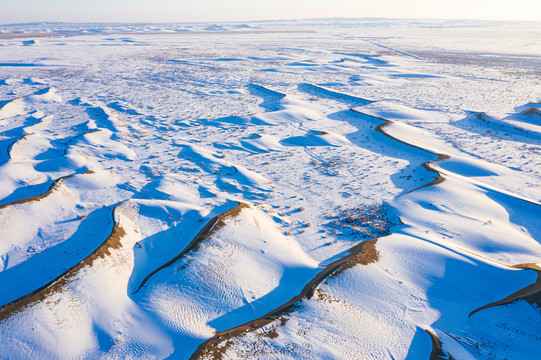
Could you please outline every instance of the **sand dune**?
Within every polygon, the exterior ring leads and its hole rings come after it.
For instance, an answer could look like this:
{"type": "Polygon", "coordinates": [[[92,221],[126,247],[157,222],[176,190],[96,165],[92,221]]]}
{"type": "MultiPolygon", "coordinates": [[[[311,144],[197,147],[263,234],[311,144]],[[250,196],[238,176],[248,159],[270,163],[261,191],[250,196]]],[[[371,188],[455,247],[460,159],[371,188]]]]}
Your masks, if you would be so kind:
{"type": "Polygon", "coordinates": [[[16,358],[335,359],[536,359],[541,341],[539,315],[541,236],[540,98],[537,73],[539,61],[519,30],[505,38],[499,24],[468,26],[482,41],[456,43],[464,23],[360,21],[343,19],[239,24],[73,24],[0,26],[0,140],[0,357],[16,358]],[[501,49],[490,41],[501,38],[501,49]]]}

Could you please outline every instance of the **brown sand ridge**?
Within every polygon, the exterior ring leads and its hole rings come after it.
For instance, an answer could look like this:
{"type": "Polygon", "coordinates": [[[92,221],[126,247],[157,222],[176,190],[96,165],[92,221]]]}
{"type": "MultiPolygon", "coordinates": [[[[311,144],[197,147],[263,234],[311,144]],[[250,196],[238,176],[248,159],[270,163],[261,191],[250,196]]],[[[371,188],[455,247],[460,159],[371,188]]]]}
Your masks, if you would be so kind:
{"type": "Polygon", "coordinates": [[[454,358],[450,355],[445,353],[442,348],[443,345],[441,341],[433,332],[429,330],[424,330],[430,335],[432,342],[432,349],[430,355],[429,360],[454,360],[454,358]]]}
{"type": "Polygon", "coordinates": [[[0,205],[0,210],[10,206],[32,202],[41,200],[51,195],[54,191],[58,190],[64,181],[65,180],[73,177],[79,175],[90,174],[94,174],[94,170],[88,170],[88,171],[81,173],[74,174],[61,177],[54,181],[46,192],[35,196],[18,200],[8,203],[0,205]]]}
{"type": "Polygon", "coordinates": [[[526,110],[522,112],[522,114],[527,115],[537,115],[541,116],[541,108],[535,108],[535,107],[526,110]]]}
{"type": "Polygon", "coordinates": [[[116,220],[115,214],[120,206],[126,202],[126,200],[113,208],[112,215],[114,221],[114,225],[112,231],[102,244],[83,260],[66,270],[48,283],[24,296],[0,307],[0,322],[16,314],[56,293],[62,292],[64,286],[76,279],[76,276],[83,268],[92,266],[93,262],[99,258],[104,258],[111,255],[111,250],[122,248],[121,239],[127,234],[122,227],[116,220]]]}
{"type": "Polygon", "coordinates": [[[514,302],[520,300],[524,300],[531,304],[536,304],[541,307],[541,268],[537,264],[531,263],[525,263],[512,266],[512,268],[521,269],[532,270],[537,273],[537,277],[536,282],[525,287],[515,292],[503,299],[483,306],[476,309],[469,314],[469,317],[478,312],[485,309],[497,306],[506,305],[514,302]]]}
{"type": "Polygon", "coordinates": [[[69,34],[51,33],[3,33],[5,34],[0,34],[0,38],[1,40],[10,39],[15,39],[34,38],[57,37],[60,36],[70,36],[69,34]]]}
{"type": "Polygon", "coordinates": [[[278,33],[315,33],[315,30],[219,30],[215,31],[203,30],[196,30],[194,31],[146,31],[134,32],[114,32],[92,33],[54,33],[56,32],[46,33],[41,32],[35,33],[6,33],[0,34],[0,40],[34,38],[64,37],[85,36],[99,36],[122,35],[126,36],[133,35],[189,35],[212,34],[222,35],[227,34],[235,35],[236,34],[255,34],[278,33]]]}
{"type": "MultiPolygon", "coordinates": [[[[431,166],[431,163],[442,161],[449,159],[449,155],[432,151],[417,145],[412,144],[397,138],[385,131],[385,127],[386,127],[394,123],[394,121],[376,116],[367,114],[357,109],[352,107],[349,111],[383,121],[383,123],[376,126],[374,130],[393,140],[405,145],[437,156],[437,158],[423,163],[421,166],[430,172],[436,173],[436,178],[428,183],[407,192],[405,194],[415,191],[428,186],[436,185],[442,183],[446,180],[440,172],[431,166]]],[[[346,95],[344,94],[335,92],[331,90],[328,90],[312,84],[306,84],[309,86],[321,90],[339,95],[346,95]]],[[[360,98],[355,96],[354,98],[370,103],[375,101],[360,98]]]]}
{"type": "Polygon", "coordinates": [[[403,144],[423,151],[438,156],[435,160],[428,161],[421,164],[423,168],[430,172],[436,173],[436,178],[428,183],[407,192],[406,194],[429,186],[436,185],[442,183],[446,180],[441,173],[441,172],[432,167],[430,163],[442,161],[449,159],[450,157],[449,155],[441,153],[437,153],[419,146],[406,142],[391,135],[385,131],[385,127],[386,127],[394,123],[393,121],[379,117],[374,116],[366,114],[354,109],[351,109],[352,111],[384,121],[384,123],[376,126],[375,130],[385,136],[391,139],[403,144]]]}
{"type": "Polygon", "coordinates": [[[486,119],[485,121],[484,116],[486,116],[486,113],[482,112],[480,112],[475,115],[477,119],[482,121],[486,122],[486,119]]]}
{"type": "Polygon", "coordinates": [[[281,324],[285,324],[288,320],[282,317],[294,310],[295,306],[304,299],[310,299],[313,295],[318,285],[327,278],[337,274],[357,264],[366,265],[378,261],[379,255],[375,247],[378,240],[377,238],[356,245],[349,250],[348,254],[326,266],[309,282],[305,286],[300,293],[284,304],[268,313],[247,323],[238,326],[224,331],[218,332],[211,338],[200,345],[190,358],[192,360],[203,358],[222,359],[227,347],[232,343],[232,339],[261,328],[276,320],[281,319],[281,324]]]}
{"type": "Polygon", "coordinates": [[[170,266],[176,262],[187,253],[193,250],[196,250],[201,241],[205,239],[222,227],[226,226],[226,220],[228,219],[237,217],[244,208],[249,208],[249,205],[239,202],[235,207],[225,212],[214,217],[210,220],[207,223],[184,249],[170,260],[153,271],[145,277],[137,289],[133,294],[137,294],[150,278],[158,272],[170,266]]]}

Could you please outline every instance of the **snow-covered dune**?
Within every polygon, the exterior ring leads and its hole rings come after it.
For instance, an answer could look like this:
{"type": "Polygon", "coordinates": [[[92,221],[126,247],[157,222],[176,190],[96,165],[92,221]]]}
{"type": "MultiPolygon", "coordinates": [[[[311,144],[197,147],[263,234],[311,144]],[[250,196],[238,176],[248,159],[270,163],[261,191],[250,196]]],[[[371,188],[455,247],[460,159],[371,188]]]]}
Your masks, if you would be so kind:
{"type": "Polygon", "coordinates": [[[33,24],[0,26],[0,312],[0,359],[142,358],[207,359],[537,359],[541,341],[540,313],[541,287],[541,113],[536,29],[501,23],[330,19],[322,20],[212,24],[33,24]],[[465,31],[484,41],[458,41],[465,31]]]}

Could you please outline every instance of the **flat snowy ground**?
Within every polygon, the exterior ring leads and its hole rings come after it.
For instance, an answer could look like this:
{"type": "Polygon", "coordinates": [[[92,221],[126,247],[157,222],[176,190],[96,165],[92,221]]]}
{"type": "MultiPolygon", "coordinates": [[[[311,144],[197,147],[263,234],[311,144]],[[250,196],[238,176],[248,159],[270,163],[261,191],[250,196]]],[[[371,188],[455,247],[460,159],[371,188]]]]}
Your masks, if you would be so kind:
{"type": "Polygon", "coordinates": [[[59,358],[384,359],[538,359],[541,346],[540,275],[541,243],[541,24],[423,21],[317,20],[239,24],[117,25],[30,24],[0,28],[0,359],[59,358]]]}

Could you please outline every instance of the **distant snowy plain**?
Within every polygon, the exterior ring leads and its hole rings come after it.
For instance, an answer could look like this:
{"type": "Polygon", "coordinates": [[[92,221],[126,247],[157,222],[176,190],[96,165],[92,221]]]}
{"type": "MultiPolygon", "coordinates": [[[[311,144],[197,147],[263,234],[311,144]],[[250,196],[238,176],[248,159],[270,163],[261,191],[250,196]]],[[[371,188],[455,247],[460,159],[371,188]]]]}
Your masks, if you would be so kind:
{"type": "Polygon", "coordinates": [[[0,359],[151,358],[198,359],[539,359],[541,336],[541,24],[468,21],[326,19],[290,21],[211,24],[25,24],[0,26],[0,359]]]}

